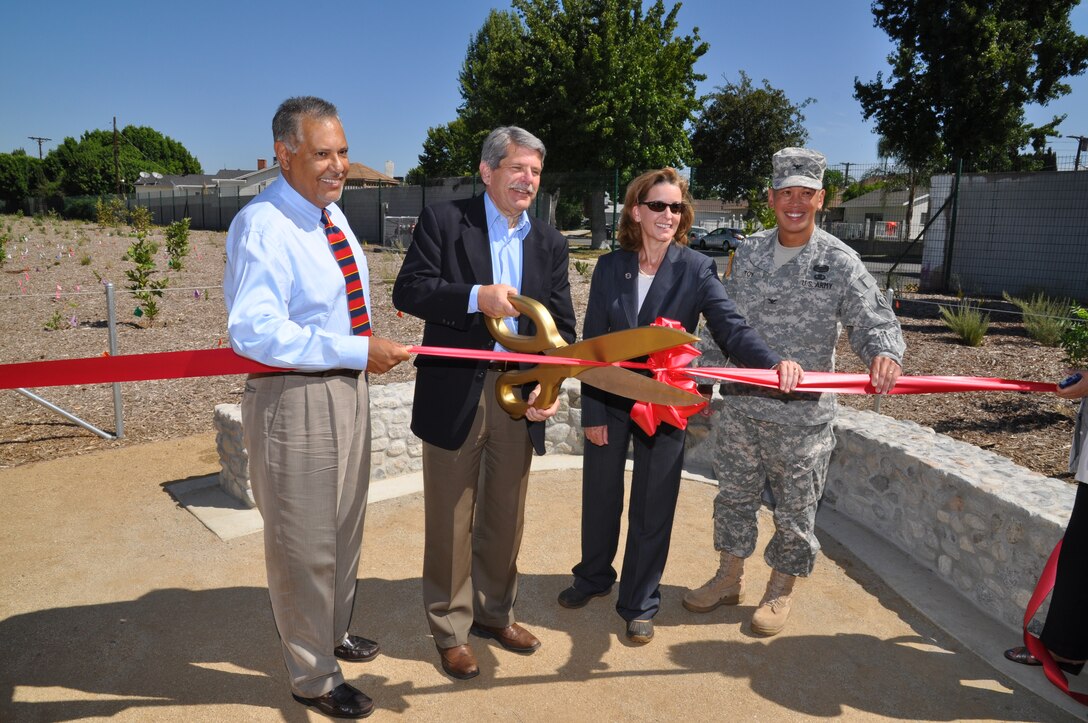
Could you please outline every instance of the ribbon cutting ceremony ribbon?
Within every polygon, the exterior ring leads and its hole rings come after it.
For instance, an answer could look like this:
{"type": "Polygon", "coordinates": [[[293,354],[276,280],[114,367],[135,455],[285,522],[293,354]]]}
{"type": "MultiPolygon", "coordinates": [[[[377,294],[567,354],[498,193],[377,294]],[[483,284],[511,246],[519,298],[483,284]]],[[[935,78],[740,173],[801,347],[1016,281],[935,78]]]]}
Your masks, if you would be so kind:
{"type": "MultiPolygon", "coordinates": [[[[29,388],[209,376],[291,370],[265,365],[239,356],[230,348],[150,353],[0,364],[0,389],[29,388]]],[[[973,377],[939,376],[904,376],[899,378],[891,394],[908,394],[987,391],[1053,392],[1057,387],[1052,383],[973,377]]],[[[609,365],[589,360],[521,353],[438,347],[413,346],[408,349],[411,353],[462,359],[568,365],[609,365]]],[[[675,379],[678,374],[739,382],[777,388],[777,371],[731,368],[676,368],[676,363],[667,359],[651,371],[655,373],[669,371],[662,378],[675,379]]],[[[858,394],[873,393],[867,375],[807,371],[798,391],[852,393],[858,394]]],[[[633,369],[651,369],[648,363],[619,362],[615,365],[633,369]]]]}
{"type": "MultiPolygon", "coordinates": [[[[269,366],[238,355],[230,347],[208,350],[165,352],[15,363],[0,365],[0,389],[29,388],[211,376],[263,372],[292,371],[292,369],[269,366]]],[[[553,357],[543,362],[540,355],[450,348],[413,346],[408,349],[412,353],[444,357],[492,361],[497,360],[532,363],[587,364],[584,360],[553,357]]]]}
{"type": "MultiPolygon", "coordinates": [[[[956,376],[901,376],[889,394],[918,394],[989,391],[1026,392],[1052,392],[1056,390],[1055,383],[1003,379],[999,378],[956,376]]],[[[819,372],[805,371],[803,380],[796,388],[795,392],[814,392],[856,394],[874,394],[868,374],[860,373],[819,372]]],[[[778,388],[778,376],[776,370],[707,367],[685,369],[684,373],[690,376],[745,383],[770,388],[778,388]]]]}
{"type": "Polygon", "coordinates": [[[1051,683],[1078,702],[1088,705],[1088,694],[1071,691],[1066,676],[1043,643],[1028,631],[1029,624],[1044,601],[1053,589],[1056,578],[1058,560],[1063,541],[1059,541],[1051,553],[1046,563],[1026,608],[1023,623],[1023,640],[1030,653],[1041,662],[1046,676],[1051,683]]]}

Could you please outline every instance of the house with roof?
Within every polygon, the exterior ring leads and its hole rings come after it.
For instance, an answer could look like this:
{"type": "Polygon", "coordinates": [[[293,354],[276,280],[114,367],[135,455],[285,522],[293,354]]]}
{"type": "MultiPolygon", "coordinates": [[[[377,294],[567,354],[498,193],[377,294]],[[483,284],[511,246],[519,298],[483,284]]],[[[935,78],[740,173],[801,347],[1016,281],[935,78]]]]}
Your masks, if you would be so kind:
{"type": "MultiPolygon", "coordinates": [[[[213,175],[203,174],[174,175],[148,174],[140,178],[135,185],[137,198],[209,195],[232,197],[255,196],[280,175],[280,167],[275,163],[268,165],[264,159],[258,159],[256,170],[236,170],[224,169],[213,175]]],[[[400,181],[360,163],[352,162],[349,167],[345,184],[346,188],[369,188],[381,186],[387,187],[400,185],[400,181]]]]}
{"type": "Polygon", "coordinates": [[[841,204],[838,208],[838,218],[828,225],[831,233],[843,240],[888,241],[910,241],[922,230],[929,217],[929,190],[923,187],[915,187],[912,205],[908,210],[909,189],[890,190],[886,189],[875,189],[841,204]],[[909,219],[909,239],[906,233],[909,219]]]}

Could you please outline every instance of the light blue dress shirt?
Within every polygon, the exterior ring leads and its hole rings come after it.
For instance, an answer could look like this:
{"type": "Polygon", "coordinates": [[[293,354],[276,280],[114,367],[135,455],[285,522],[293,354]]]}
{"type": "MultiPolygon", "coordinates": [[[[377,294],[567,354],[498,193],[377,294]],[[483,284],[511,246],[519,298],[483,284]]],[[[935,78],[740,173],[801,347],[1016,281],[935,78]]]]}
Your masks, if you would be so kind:
{"type": "MultiPolygon", "coordinates": [[[[513,286],[520,294],[523,268],[523,242],[531,229],[528,213],[523,210],[515,227],[510,229],[508,219],[500,213],[488,194],[484,193],[484,201],[493,273],[493,283],[513,286]]],[[[473,286],[470,292],[468,306],[468,313],[479,313],[478,296],[481,285],[477,284],[473,286]]],[[[511,331],[517,333],[517,320],[513,317],[504,317],[504,322],[511,331]]],[[[504,350],[500,345],[496,344],[496,350],[504,350]]]]}
{"type": "MultiPolygon", "coordinates": [[[[321,209],[309,202],[280,177],[241,210],[232,222],[226,240],[227,263],[224,275],[224,293],[228,314],[228,330],[232,348],[240,355],[265,364],[307,371],[335,369],[366,369],[370,337],[352,335],[343,273],[332,254],[321,220],[321,209]]],[[[326,207],[334,223],[345,233],[358,266],[367,305],[371,309],[368,268],[365,256],[342,211],[334,203],[326,207]]]]}

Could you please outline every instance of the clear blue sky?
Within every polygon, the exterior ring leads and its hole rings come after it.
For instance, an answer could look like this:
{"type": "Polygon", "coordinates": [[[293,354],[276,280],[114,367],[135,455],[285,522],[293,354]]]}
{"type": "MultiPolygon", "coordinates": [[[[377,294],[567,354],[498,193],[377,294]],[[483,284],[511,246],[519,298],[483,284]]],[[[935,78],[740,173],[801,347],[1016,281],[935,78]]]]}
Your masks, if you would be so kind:
{"type": "MultiPolygon", "coordinates": [[[[87,129],[132,125],[148,125],[183,143],[211,174],[222,168],[255,168],[257,158],[272,158],[270,120],[279,102],[292,95],[317,94],[339,105],[353,159],[380,170],[391,160],[398,176],[415,166],[428,128],[453,120],[460,98],[456,79],[468,44],[492,7],[510,8],[500,0],[332,0],[320,3],[192,0],[188,2],[13,0],[3,12],[5,41],[0,46],[0,153],[22,148],[35,155],[39,148],[28,136],[50,137],[45,153],[68,136],[78,137],[87,129]]],[[[852,96],[854,77],[870,81],[885,65],[892,44],[873,24],[868,0],[742,2],[687,0],[679,13],[680,34],[697,27],[711,49],[695,66],[707,78],[698,89],[702,94],[746,71],[756,84],[766,79],[796,103],[810,96],[818,101],[805,110],[810,146],[826,153],[831,164],[876,162],[876,139],[852,96]]],[[[1072,78],[1073,93],[1046,109],[1029,109],[1029,120],[1040,122],[1059,112],[1069,115],[1060,128],[1064,134],[1088,135],[1088,77],[1072,78]]],[[[1074,29],[1088,35],[1088,8],[1082,5],[1073,10],[1074,29]]],[[[1077,141],[1066,138],[1052,142],[1059,157],[1073,156],[1077,141]]]]}

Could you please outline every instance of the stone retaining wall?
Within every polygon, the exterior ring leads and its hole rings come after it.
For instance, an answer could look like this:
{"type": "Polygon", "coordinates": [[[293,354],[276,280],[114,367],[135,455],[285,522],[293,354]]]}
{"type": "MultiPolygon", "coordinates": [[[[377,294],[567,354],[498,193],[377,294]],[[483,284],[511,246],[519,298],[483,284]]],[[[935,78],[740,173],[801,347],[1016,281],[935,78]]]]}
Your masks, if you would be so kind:
{"type": "MultiPolygon", "coordinates": [[[[916,424],[841,406],[835,429],[838,442],[831,461],[823,503],[827,504],[888,540],[938,575],[990,616],[1017,628],[1040,570],[1067,523],[1075,490],[1073,485],[1029,471],[1000,456],[957,441],[916,424]]],[[[422,443],[409,431],[413,383],[371,386],[372,479],[378,480],[420,470],[422,443]]],[[[227,492],[253,506],[246,455],[242,441],[239,405],[223,404],[215,408],[215,424],[221,464],[220,483],[227,492]]],[[[548,424],[546,442],[548,452],[579,455],[582,451],[579,384],[568,380],[560,393],[560,411],[548,424]]],[[[716,397],[709,414],[690,417],[685,468],[712,477],[713,451],[717,443],[714,421],[724,404],[716,397]]]]}

